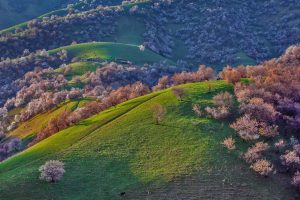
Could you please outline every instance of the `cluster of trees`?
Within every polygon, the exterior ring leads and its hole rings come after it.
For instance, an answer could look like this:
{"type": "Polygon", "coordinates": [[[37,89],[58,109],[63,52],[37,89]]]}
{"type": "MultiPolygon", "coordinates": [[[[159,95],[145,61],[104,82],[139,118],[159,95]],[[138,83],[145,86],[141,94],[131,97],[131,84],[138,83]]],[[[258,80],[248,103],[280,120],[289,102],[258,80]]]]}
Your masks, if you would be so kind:
{"type": "Polygon", "coordinates": [[[64,50],[60,51],[56,54],[51,55],[45,50],[38,51],[34,53],[30,53],[29,51],[25,50],[23,56],[13,59],[9,59],[9,58],[1,60],[0,65],[0,106],[3,105],[8,98],[13,96],[20,90],[24,87],[28,86],[31,82],[36,81],[36,74],[43,69],[51,67],[56,68],[63,64],[63,63],[68,61],[68,56],[67,51],[64,50]],[[33,73],[27,73],[31,71],[33,73]],[[30,80],[35,78],[33,81],[30,80]]]}
{"type": "Polygon", "coordinates": [[[153,88],[154,91],[156,91],[168,88],[172,86],[189,83],[199,82],[216,79],[215,73],[213,69],[204,65],[200,65],[197,71],[191,72],[184,71],[179,73],[176,73],[172,76],[164,76],[159,79],[157,85],[156,84],[153,88]]]}
{"type": "MultiPolygon", "coordinates": [[[[258,66],[233,68],[228,67],[223,70],[220,76],[228,81],[235,84],[235,94],[236,98],[239,103],[239,117],[230,125],[244,141],[254,141],[257,143],[248,149],[243,155],[244,160],[251,165],[252,169],[262,175],[267,176],[279,168],[281,172],[292,174],[296,173],[291,183],[299,187],[299,173],[296,172],[300,170],[300,147],[299,143],[300,119],[300,45],[289,47],[286,51],[280,58],[267,61],[258,66]],[[237,80],[241,78],[248,78],[248,82],[241,82],[237,80]]],[[[224,141],[224,145],[231,150],[228,141],[224,141]]]]}
{"type": "MultiPolygon", "coordinates": [[[[69,111],[65,111],[56,118],[50,121],[47,127],[40,131],[35,138],[29,145],[30,146],[64,129],[78,122],[104,110],[110,107],[133,98],[147,94],[151,92],[148,85],[141,82],[136,82],[130,85],[121,86],[122,84],[130,82],[130,77],[134,77],[136,73],[143,81],[143,77],[151,76],[152,73],[158,73],[150,67],[150,70],[146,68],[137,68],[131,67],[129,71],[132,75],[127,77],[126,75],[127,71],[124,72],[124,67],[115,63],[110,63],[106,67],[99,69],[93,73],[89,73],[85,76],[89,83],[89,87],[94,87],[93,91],[86,89],[86,93],[79,93],[83,90],[73,90],[73,92],[77,91],[76,99],[85,96],[92,96],[91,94],[96,95],[93,97],[98,97],[98,101],[94,101],[89,103],[83,107],[78,109],[73,112],[69,111]],[[118,89],[112,90],[112,84],[118,81],[118,89]],[[141,75],[135,71],[142,72],[141,75]],[[119,71],[116,69],[123,69],[119,71]],[[109,90],[105,88],[111,88],[109,90]]],[[[210,68],[201,65],[198,70],[194,72],[188,72],[174,74],[172,77],[164,76],[159,80],[157,85],[153,87],[153,90],[158,90],[174,86],[181,83],[175,78],[181,75],[181,79],[185,80],[184,83],[189,83],[215,79],[214,75],[214,71],[210,68]],[[168,82],[168,84],[164,84],[161,82],[168,82]],[[167,81],[162,81],[162,79],[167,79],[167,81]]],[[[28,106],[24,113],[28,114],[29,109],[32,113],[40,106],[36,101],[32,101],[28,106]],[[29,105],[35,105],[34,108],[30,109],[29,105]]],[[[173,88],[173,92],[180,101],[186,92],[179,88],[173,88]]],[[[164,114],[164,109],[153,109],[159,113],[155,115],[156,121],[158,124],[164,114]]],[[[68,96],[70,100],[70,93],[59,92],[61,95],[68,96]]],[[[43,102],[47,105],[47,101],[44,97],[43,100],[38,99],[38,101],[43,102]]],[[[169,69],[166,67],[159,73],[162,73],[169,69]]],[[[53,106],[56,104],[50,103],[49,105],[53,106]]],[[[22,113],[20,118],[23,119],[22,113]]],[[[143,82],[147,82],[144,78],[143,82]]],[[[53,98],[49,97],[49,101],[53,98]]],[[[46,92],[42,97],[47,94],[46,92]]],[[[58,99],[64,99],[63,97],[58,99]]]]}
{"type": "MultiPolygon", "coordinates": [[[[121,6],[108,7],[100,6],[104,1],[99,0],[83,1],[81,6],[69,5],[69,14],[62,16],[52,16],[30,21],[26,28],[17,29],[16,33],[4,34],[0,37],[0,56],[14,58],[22,55],[23,51],[27,49],[34,51],[41,49],[51,49],[71,44],[75,42],[79,43],[84,42],[103,41],[116,31],[117,17],[122,16],[133,15],[144,22],[146,29],[143,42],[145,46],[167,57],[173,56],[173,50],[179,39],[188,50],[187,56],[183,59],[212,64],[222,64],[235,62],[243,57],[241,51],[256,61],[260,61],[273,56],[273,52],[280,55],[288,46],[300,41],[300,30],[297,25],[296,14],[292,13],[278,12],[284,7],[294,9],[300,6],[296,0],[285,1],[284,3],[255,1],[245,1],[237,3],[228,3],[217,0],[211,1],[175,1],[155,0],[141,8],[137,5],[132,7],[128,10],[121,6]],[[255,29],[250,27],[266,25],[264,19],[273,18],[274,11],[277,15],[276,22],[270,23],[262,29],[255,29]],[[168,28],[170,24],[176,24],[175,28],[168,28]],[[290,19],[293,23],[285,23],[290,19]]],[[[143,0],[135,0],[133,1],[123,1],[124,4],[140,2],[143,0]]],[[[122,2],[116,0],[106,4],[113,4],[122,2]]]]}
{"type": "Polygon", "coordinates": [[[22,144],[21,140],[17,138],[13,138],[5,139],[5,135],[2,135],[0,132],[0,162],[4,160],[10,156],[22,150],[23,147],[22,144]]]}
{"type": "Polygon", "coordinates": [[[200,63],[221,64],[226,64],[238,61],[243,58],[238,56],[241,50],[248,56],[259,62],[273,56],[273,50],[278,55],[284,51],[287,47],[300,41],[299,33],[300,29],[293,23],[287,23],[288,20],[292,20],[298,18],[296,13],[289,14],[285,13],[279,14],[276,22],[267,24],[264,20],[268,18],[273,18],[274,13],[278,13],[284,7],[294,9],[300,6],[296,0],[287,1],[280,3],[273,1],[269,2],[259,1],[243,1],[236,3],[230,3],[218,0],[210,1],[203,1],[193,0],[188,2],[184,1],[168,1],[156,0],[153,5],[142,9],[137,9],[133,14],[143,19],[146,26],[146,31],[144,34],[144,42],[147,47],[166,56],[171,56],[176,43],[180,39],[188,50],[187,56],[183,59],[191,60],[195,60],[200,63]],[[258,30],[251,27],[264,25],[264,28],[258,30]],[[170,24],[176,24],[176,28],[166,28],[170,24]],[[271,41],[271,46],[267,44],[271,41]]]}
{"type": "Polygon", "coordinates": [[[72,112],[67,110],[63,112],[57,117],[51,120],[48,124],[46,128],[37,133],[36,138],[35,136],[34,140],[28,145],[31,146],[48,137],[62,130],[83,120],[104,110],[108,108],[116,105],[131,99],[150,93],[149,87],[145,85],[140,82],[133,83],[135,84],[125,86],[111,92],[108,96],[104,98],[100,101],[93,101],[88,103],[84,106],[72,112]]]}
{"type": "Polygon", "coordinates": [[[71,12],[65,16],[57,16],[45,17],[41,19],[36,19],[29,22],[24,30],[18,28],[17,33],[11,33],[0,36],[0,54],[4,57],[14,58],[22,55],[23,51],[27,49],[34,51],[41,49],[47,49],[47,50],[69,45],[74,42],[82,43],[83,42],[102,41],[116,30],[116,18],[119,14],[119,12],[123,11],[122,7],[108,7],[98,6],[98,7],[90,10],[76,13],[71,12]],[[68,36],[72,35],[72,37],[68,36]]]}
{"type": "MultiPolygon", "coordinates": [[[[67,100],[72,100],[83,97],[93,97],[97,99],[102,100],[108,96],[112,91],[129,84],[132,84],[138,81],[141,81],[151,87],[156,83],[159,77],[166,75],[172,75],[182,69],[167,65],[164,63],[158,63],[141,67],[130,64],[123,65],[111,62],[93,72],[88,72],[79,78],[74,76],[74,80],[77,80],[81,88],[72,88],[71,90],[67,90],[69,87],[69,83],[64,76],[69,74],[65,72],[72,70],[70,67],[64,64],[60,66],[64,69],[62,73],[55,72],[53,68],[36,68],[32,71],[28,72],[21,78],[14,81],[11,85],[19,85],[15,88],[16,96],[6,100],[3,109],[9,111],[15,108],[23,108],[21,112],[15,118],[11,117],[4,122],[8,125],[2,127],[3,131],[10,131],[16,128],[19,122],[27,121],[36,115],[47,111],[67,100]]],[[[62,52],[58,55],[66,59],[67,52],[62,52]]]]}

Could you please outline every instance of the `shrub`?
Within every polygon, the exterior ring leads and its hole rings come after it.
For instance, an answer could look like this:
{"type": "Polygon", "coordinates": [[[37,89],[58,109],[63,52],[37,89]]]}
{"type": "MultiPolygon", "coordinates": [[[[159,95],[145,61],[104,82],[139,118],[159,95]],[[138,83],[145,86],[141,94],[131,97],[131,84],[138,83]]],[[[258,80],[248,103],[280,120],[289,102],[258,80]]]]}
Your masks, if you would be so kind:
{"type": "Polygon", "coordinates": [[[195,104],[194,104],[192,108],[192,109],[197,116],[199,117],[203,116],[202,115],[201,107],[199,105],[195,104]]]}
{"type": "Polygon", "coordinates": [[[296,144],[293,146],[293,150],[299,155],[300,155],[300,144],[296,144]]]}
{"type": "Polygon", "coordinates": [[[275,148],[281,151],[282,150],[286,147],[287,144],[286,143],[283,139],[280,139],[279,141],[274,144],[275,148]]]}
{"type": "Polygon", "coordinates": [[[234,150],[236,148],[235,144],[235,140],[231,137],[227,138],[221,143],[226,147],[226,148],[230,150],[234,150]]]}
{"type": "Polygon", "coordinates": [[[165,107],[160,104],[155,104],[157,105],[153,105],[151,108],[153,112],[153,117],[155,121],[156,124],[159,124],[163,119],[166,113],[166,111],[165,107]]]}
{"type": "Polygon", "coordinates": [[[157,91],[165,89],[170,87],[170,81],[168,76],[164,76],[162,77],[158,80],[158,81],[157,85],[153,87],[153,91],[157,91]]]}
{"type": "Polygon", "coordinates": [[[188,83],[199,82],[203,81],[208,80],[214,79],[214,72],[212,68],[204,66],[205,65],[200,65],[198,71],[194,72],[183,72],[174,74],[172,78],[171,78],[174,84],[176,85],[188,83]]]}
{"type": "Polygon", "coordinates": [[[214,105],[220,107],[224,107],[231,108],[233,105],[233,97],[230,93],[226,92],[222,92],[213,97],[213,101],[214,105]]]}
{"type": "Polygon", "coordinates": [[[230,114],[230,112],[228,108],[229,107],[225,107],[224,106],[215,108],[207,107],[205,108],[206,112],[212,116],[213,118],[218,119],[223,119],[227,118],[230,114]]]}
{"type": "Polygon", "coordinates": [[[221,78],[225,80],[230,83],[234,83],[239,82],[242,77],[242,76],[239,71],[230,67],[226,67],[226,69],[225,67],[221,73],[221,78]]]}
{"type": "Polygon", "coordinates": [[[9,153],[16,152],[20,151],[22,147],[22,143],[20,139],[16,138],[14,138],[10,140],[7,144],[8,149],[7,147],[9,153]]]}
{"type": "Polygon", "coordinates": [[[272,173],[273,169],[273,165],[268,161],[264,159],[260,159],[262,160],[258,160],[253,164],[252,164],[250,168],[251,168],[256,172],[260,174],[260,175],[267,176],[271,173],[272,173]]]}
{"type": "Polygon", "coordinates": [[[259,122],[255,119],[251,119],[250,115],[247,115],[247,114],[242,117],[238,119],[237,120],[236,122],[230,125],[231,127],[232,128],[236,130],[242,139],[247,140],[254,140],[259,138],[258,132],[259,130],[259,122]]]}
{"type": "Polygon", "coordinates": [[[300,160],[299,156],[298,156],[296,151],[287,151],[285,154],[280,156],[280,158],[282,162],[282,164],[287,166],[291,168],[295,168],[297,169],[300,165],[300,160]]]}
{"type": "Polygon", "coordinates": [[[299,189],[300,187],[300,172],[296,172],[292,180],[291,184],[293,185],[299,189]]]}
{"type": "Polygon", "coordinates": [[[265,123],[261,123],[259,129],[259,134],[262,136],[270,138],[274,137],[278,135],[279,135],[278,126],[276,125],[268,125],[265,123]]]}
{"type": "Polygon", "coordinates": [[[186,95],[186,91],[182,88],[172,88],[172,92],[179,101],[181,101],[184,97],[186,95]]]}
{"type": "Polygon", "coordinates": [[[257,120],[265,122],[274,122],[277,118],[278,113],[275,109],[273,105],[269,103],[265,103],[263,99],[261,98],[251,98],[248,104],[242,104],[240,107],[240,109],[243,113],[248,114],[253,118],[257,119],[257,120]]]}
{"type": "Polygon", "coordinates": [[[269,145],[267,143],[259,142],[254,145],[255,146],[250,147],[244,155],[243,157],[247,163],[252,163],[261,158],[264,151],[265,152],[269,147],[269,145]]]}
{"type": "Polygon", "coordinates": [[[45,181],[48,182],[56,182],[60,180],[65,172],[64,167],[64,163],[56,160],[49,160],[43,165],[39,168],[40,173],[40,179],[45,181]]]}

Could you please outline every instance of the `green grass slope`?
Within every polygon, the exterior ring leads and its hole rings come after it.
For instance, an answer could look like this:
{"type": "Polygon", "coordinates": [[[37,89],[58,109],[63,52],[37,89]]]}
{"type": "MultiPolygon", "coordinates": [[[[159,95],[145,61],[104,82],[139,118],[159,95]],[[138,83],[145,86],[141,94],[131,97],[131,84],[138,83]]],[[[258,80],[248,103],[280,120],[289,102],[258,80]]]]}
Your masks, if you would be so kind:
{"type": "MultiPolygon", "coordinates": [[[[232,91],[232,86],[222,81],[212,81],[214,82],[189,84],[182,86],[188,91],[188,95],[182,102],[177,100],[169,89],[134,99],[107,110],[59,133],[45,140],[0,164],[0,197],[5,200],[12,199],[16,200],[35,199],[81,199],[165,199],[287,199],[293,199],[292,192],[274,177],[268,178],[263,178],[251,172],[247,166],[232,153],[228,153],[219,143],[226,137],[234,134],[225,122],[221,123],[205,117],[197,118],[191,110],[192,103],[198,103],[202,106],[210,105],[212,96],[221,91],[227,90],[232,91]],[[44,183],[38,179],[38,169],[45,161],[51,159],[59,159],[65,163],[66,174],[60,182],[54,184],[44,183]],[[152,117],[151,106],[158,103],[163,104],[167,109],[167,115],[160,125],[154,125],[152,117]],[[127,192],[123,198],[118,195],[122,192],[127,192]],[[213,91],[208,91],[211,85],[213,91]]],[[[244,144],[240,141],[237,145],[238,149],[245,149],[244,144]]]]}
{"type": "Polygon", "coordinates": [[[93,59],[100,59],[108,61],[115,61],[121,59],[127,60],[132,62],[135,64],[141,64],[158,62],[166,60],[168,63],[173,63],[166,58],[165,58],[149,50],[141,51],[137,45],[125,44],[120,43],[104,42],[96,42],[92,43],[85,43],[68,46],[49,51],[50,54],[55,53],[63,49],[67,50],[70,57],[76,57],[80,60],[93,59]]]}
{"type": "Polygon", "coordinates": [[[14,130],[9,133],[9,136],[19,138],[23,140],[30,140],[33,136],[47,125],[50,120],[56,117],[64,111],[67,110],[73,110],[79,107],[83,104],[89,100],[86,99],[82,99],[78,100],[64,103],[53,109],[44,113],[39,114],[37,115],[33,118],[27,121],[20,124],[18,128],[14,130]]]}

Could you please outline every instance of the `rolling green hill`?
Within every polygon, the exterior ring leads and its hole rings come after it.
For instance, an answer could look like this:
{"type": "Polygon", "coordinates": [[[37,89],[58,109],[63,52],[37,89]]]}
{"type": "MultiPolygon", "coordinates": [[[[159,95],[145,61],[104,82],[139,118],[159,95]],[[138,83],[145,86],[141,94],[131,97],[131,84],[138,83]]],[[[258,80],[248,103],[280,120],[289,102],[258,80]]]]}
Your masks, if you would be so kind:
{"type": "Polygon", "coordinates": [[[107,61],[127,60],[136,64],[141,65],[147,63],[151,64],[155,62],[166,61],[170,64],[173,62],[147,49],[145,51],[141,51],[138,46],[129,44],[116,43],[108,42],[96,42],[92,43],[86,43],[68,46],[49,51],[50,54],[56,53],[64,49],[67,50],[68,54],[71,58],[75,57],[80,60],[101,59],[107,61]]]}
{"type": "MultiPolygon", "coordinates": [[[[134,99],[107,110],[59,133],[12,157],[0,164],[0,195],[2,199],[91,199],[234,199],[294,199],[293,194],[284,185],[284,178],[279,179],[276,175],[269,178],[263,178],[251,172],[247,166],[232,153],[227,152],[220,143],[226,137],[233,135],[233,131],[229,129],[226,122],[221,123],[205,117],[201,118],[196,117],[191,109],[193,103],[198,103],[204,107],[211,104],[211,97],[222,90],[232,91],[232,86],[227,84],[223,81],[214,81],[209,83],[198,83],[179,86],[186,89],[188,94],[183,101],[178,101],[169,89],[134,99]],[[57,159],[65,162],[66,174],[60,182],[53,184],[41,182],[38,178],[38,167],[49,159],[57,159]],[[167,115],[161,124],[155,125],[152,118],[151,106],[158,103],[163,104],[167,109],[167,115]],[[120,192],[126,192],[125,196],[120,197],[120,192]]],[[[242,151],[246,148],[245,143],[238,141],[237,148],[242,151]]]]}
{"type": "Polygon", "coordinates": [[[66,102],[62,104],[57,106],[57,107],[52,109],[47,112],[36,115],[35,117],[27,121],[20,124],[17,129],[14,130],[10,132],[9,136],[19,138],[23,140],[29,140],[38,132],[47,125],[50,120],[56,117],[60,114],[65,110],[74,110],[79,107],[81,107],[84,103],[88,101],[88,99],[81,99],[73,101],[69,102],[66,102]]]}
{"type": "MultiPolygon", "coordinates": [[[[68,46],[53,50],[49,51],[50,54],[54,54],[63,49],[67,50],[69,58],[76,58],[77,61],[69,64],[71,71],[65,76],[69,80],[76,76],[80,76],[84,74],[89,71],[91,72],[96,71],[97,68],[101,67],[104,63],[113,61],[116,62],[130,62],[137,65],[151,64],[165,61],[168,64],[175,64],[174,62],[147,49],[145,51],[141,51],[138,46],[134,45],[124,44],[120,43],[102,42],[97,42],[93,43],[86,43],[68,46]]],[[[59,68],[54,71],[61,74],[62,68],[59,68]]],[[[74,83],[70,82],[70,87],[75,87],[74,83]]]]}

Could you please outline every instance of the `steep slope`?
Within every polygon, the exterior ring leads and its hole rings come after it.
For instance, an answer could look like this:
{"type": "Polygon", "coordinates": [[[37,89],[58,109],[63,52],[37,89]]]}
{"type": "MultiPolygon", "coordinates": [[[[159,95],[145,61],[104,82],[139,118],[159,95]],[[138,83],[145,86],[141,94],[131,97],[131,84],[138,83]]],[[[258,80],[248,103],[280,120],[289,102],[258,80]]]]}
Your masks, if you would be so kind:
{"type": "MultiPolygon", "coordinates": [[[[173,95],[170,89],[144,96],[124,103],[103,112],[47,139],[0,164],[0,196],[4,199],[119,199],[120,192],[125,192],[125,199],[249,199],[293,199],[293,194],[275,177],[266,179],[252,173],[244,163],[229,153],[219,143],[226,137],[234,133],[226,124],[207,118],[197,118],[191,110],[192,103],[198,103],[203,106],[210,105],[212,96],[217,93],[225,90],[232,91],[232,86],[227,84],[223,81],[214,81],[212,82],[198,83],[181,86],[188,91],[188,96],[182,101],[178,101],[173,95]],[[48,159],[60,159],[66,164],[66,173],[62,181],[55,184],[47,184],[38,180],[38,167],[48,159]],[[167,116],[160,125],[154,125],[152,117],[151,106],[158,103],[163,104],[167,109],[167,116]]],[[[237,145],[238,149],[244,149],[246,144],[240,141],[237,145]]]]}

